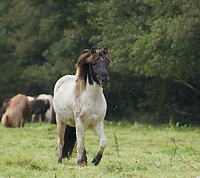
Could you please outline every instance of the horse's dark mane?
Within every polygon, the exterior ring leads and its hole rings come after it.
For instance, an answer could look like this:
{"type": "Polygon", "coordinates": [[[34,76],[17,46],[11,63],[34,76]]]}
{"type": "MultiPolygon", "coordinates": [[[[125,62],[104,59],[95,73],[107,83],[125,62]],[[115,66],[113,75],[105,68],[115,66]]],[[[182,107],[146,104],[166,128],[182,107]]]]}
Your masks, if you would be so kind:
{"type": "MultiPolygon", "coordinates": [[[[94,61],[98,58],[100,54],[102,56],[104,60],[107,60],[109,64],[113,64],[112,63],[111,59],[110,59],[104,54],[102,50],[96,50],[96,53],[92,54],[90,53],[92,52],[89,52],[85,53],[80,56],[76,65],[77,69],[76,76],[77,74],[77,79],[76,81],[80,80],[84,80],[85,83],[87,79],[87,75],[89,74],[89,63],[94,61]]],[[[85,49],[84,51],[86,51],[85,49]]]]}

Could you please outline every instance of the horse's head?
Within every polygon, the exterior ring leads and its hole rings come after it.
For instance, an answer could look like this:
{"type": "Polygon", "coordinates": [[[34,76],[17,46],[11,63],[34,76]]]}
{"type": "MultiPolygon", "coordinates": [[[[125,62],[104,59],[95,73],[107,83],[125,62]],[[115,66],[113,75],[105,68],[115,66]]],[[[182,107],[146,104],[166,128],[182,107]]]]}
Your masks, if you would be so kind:
{"type": "Polygon", "coordinates": [[[91,53],[91,55],[95,56],[99,56],[93,61],[89,62],[89,76],[88,74],[89,79],[89,83],[92,84],[93,84],[93,81],[97,83],[98,84],[103,87],[108,86],[110,82],[110,78],[108,74],[108,66],[110,62],[106,55],[107,55],[108,51],[107,46],[103,51],[101,50],[96,51],[96,49],[94,48],[92,48],[91,53]]]}
{"type": "Polygon", "coordinates": [[[86,80],[88,76],[88,81],[90,85],[92,85],[94,81],[102,87],[108,86],[110,82],[110,78],[108,74],[108,66],[111,62],[111,60],[106,56],[108,53],[108,48],[106,47],[105,46],[104,50],[97,50],[94,48],[91,49],[91,51],[83,55],[81,55],[77,64],[77,72],[78,80],[80,79],[84,79],[86,82],[86,80]]]}

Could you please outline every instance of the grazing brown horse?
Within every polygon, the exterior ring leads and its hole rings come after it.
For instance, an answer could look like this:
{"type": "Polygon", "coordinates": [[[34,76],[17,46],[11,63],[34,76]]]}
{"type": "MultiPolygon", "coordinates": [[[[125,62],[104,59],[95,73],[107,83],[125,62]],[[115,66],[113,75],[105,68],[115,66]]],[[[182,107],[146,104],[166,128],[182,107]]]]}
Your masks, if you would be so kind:
{"type": "Polygon", "coordinates": [[[30,103],[26,96],[21,94],[17,94],[12,100],[9,106],[6,111],[2,117],[2,123],[3,123],[5,127],[12,127],[12,128],[16,127],[20,127],[20,124],[23,128],[24,124],[24,120],[28,117],[31,116],[32,110],[31,104],[30,103]]]}

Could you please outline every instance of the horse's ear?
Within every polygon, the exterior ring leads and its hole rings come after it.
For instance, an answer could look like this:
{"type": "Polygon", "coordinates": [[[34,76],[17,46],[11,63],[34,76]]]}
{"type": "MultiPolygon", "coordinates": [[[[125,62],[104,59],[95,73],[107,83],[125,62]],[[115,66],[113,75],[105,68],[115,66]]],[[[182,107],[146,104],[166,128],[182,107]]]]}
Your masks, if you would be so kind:
{"type": "Polygon", "coordinates": [[[91,50],[91,54],[95,54],[96,53],[96,49],[93,47],[91,50]]]}
{"type": "Polygon", "coordinates": [[[108,48],[106,46],[103,51],[103,52],[106,56],[108,53],[108,48]]]}

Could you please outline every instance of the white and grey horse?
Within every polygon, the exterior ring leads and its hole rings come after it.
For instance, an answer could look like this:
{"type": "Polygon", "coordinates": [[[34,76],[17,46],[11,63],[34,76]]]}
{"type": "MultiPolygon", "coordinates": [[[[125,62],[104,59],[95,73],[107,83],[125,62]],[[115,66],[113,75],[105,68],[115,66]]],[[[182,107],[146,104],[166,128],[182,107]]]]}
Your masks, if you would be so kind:
{"type": "Polygon", "coordinates": [[[106,56],[108,52],[108,48],[106,46],[103,50],[97,50],[93,48],[89,51],[81,55],[77,63],[77,70],[76,75],[68,75],[64,76],[57,81],[55,85],[54,91],[53,106],[56,114],[56,118],[58,130],[58,163],[62,163],[62,158],[66,157],[68,158],[70,157],[76,141],[77,139],[77,150],[78,158],[77,165],[87,165],[87,161],[86,152],[84,145],[84,129],[88,127],[92,127],[96,132],[99,138],[100,142],[100,146],[99,151],[92,161],[93,165],[98,165],[102,157],[102,155],[107,145],[107,140],[104,133],[104,119],[106,112],[107,106],[105,98],[103,92],[103,87],[108,86],[110,82],[110,79],[108,73],[108,66],[112,61],[106,56]]]}

